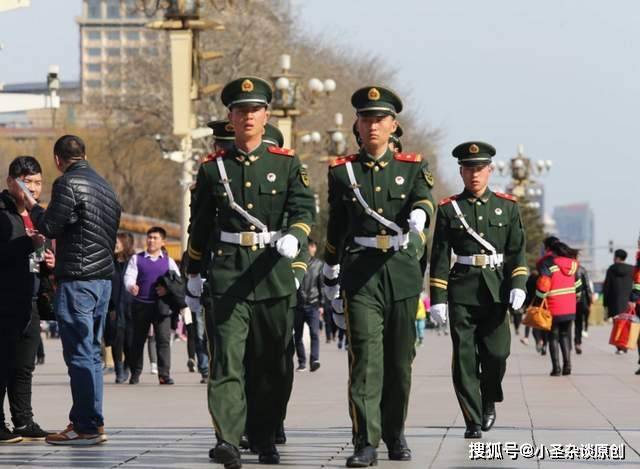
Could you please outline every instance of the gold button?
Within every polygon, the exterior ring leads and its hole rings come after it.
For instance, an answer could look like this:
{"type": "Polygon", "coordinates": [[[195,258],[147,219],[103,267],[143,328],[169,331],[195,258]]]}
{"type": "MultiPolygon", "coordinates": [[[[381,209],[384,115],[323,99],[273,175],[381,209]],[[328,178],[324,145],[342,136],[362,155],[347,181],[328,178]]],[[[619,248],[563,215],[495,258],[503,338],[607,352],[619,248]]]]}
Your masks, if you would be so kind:
{"type": "Polygon", "coordinates": [[[246,181],[245,183],[245,187],[250,188],[252,185],[251,181],[246,181]]]}
{"type": "Polygon", "coordinates": [[[352,202],[356,202],[357,200],[354,196],[352,199],[352,202]]]}
{"type": "Polygon", "coordinates": [[[483,220],[483,216],[478,216],[478,220],[483,220]]]}
{"type": "Polygon", "coordinates": [[[253,245],[252,247],[251,245],[251,250],[254,251],[255,251],[259,248],[255,245],[253,245]]]}
{"type": "Polygon", "coordinates": [[[479,233],[480,236],[483,237],[485,236],[484,233],[479,233]]]}
{"type": "Polygon", "coordinates": [[[386,249],[382,249],[383,254],[384,253],[387,253],[388,250],[386,249]]]}
{"type": "Polygon", "coordinates": [[[480,250],[481,254],[484,254],[486,252],[484,251],[486,250],[482,249],[480,250]]]}
{"type": "Polygon", "coordinates": [[[249,161],[245,161],[244,164],[246,166],[250,166],[251,163],[249,161]]]}
{"type": "Polygon", "coordinates": [[[479,201],[475,203],[477,204],[476,205],[480,206],[481,204],[481,202],[479,201]]]}
{"type": "Polygon", "coordinates": [[[250,228],[251,231],[253,231],[257,228],[253,225],[251,225],[250,228]]]}
{"type": "Polygon", "coordinates": [[[380,186],[376,186],[375,189],[376,192],[380,192],[381,191],[381,187],[380,186]]]}
{"type": "Polygon", "coordinates": [[[277,192],[274,188],[271,192],[272,194],[276,194],[277,192]]]}
{"type": "Polygon", "coordinates": [[[248,203],[247,206],[248,209],[252,209],[253,208],[253,204],[252,203],[248,203]]]}
{"type": "Polygon", "coordinates": [[[376,172],[380,170],[381,169],[377,166],[375,166],[374,168],[374,172],[375,170],[376,172]]]}
{"type": "Polygon", "coordinates": [[[500,228],[502,225],[502,223],[499,223],[500,228]]]}
{"type": "Polygon", "coordinates": [[[217,251],[217,255],[220,256],[224,253],[223,252],[221,249],[217,251]]]}
{"type": "Polygon", "coordinates": [[[386,230],[382,229],[380,233],[382,234],[380,235],[385,235],[387,234],[386,230]]]}
{"type": "Polygon", "coordinates": [[[405,194],[401,194],[401,199],[405,199],[406,198],[405,194]]]}
{"type": "Polygon", "coordinates": [[[379,214],[383,213],[383,209],[382,208],[378,208],[377,211],[379,214]]]}

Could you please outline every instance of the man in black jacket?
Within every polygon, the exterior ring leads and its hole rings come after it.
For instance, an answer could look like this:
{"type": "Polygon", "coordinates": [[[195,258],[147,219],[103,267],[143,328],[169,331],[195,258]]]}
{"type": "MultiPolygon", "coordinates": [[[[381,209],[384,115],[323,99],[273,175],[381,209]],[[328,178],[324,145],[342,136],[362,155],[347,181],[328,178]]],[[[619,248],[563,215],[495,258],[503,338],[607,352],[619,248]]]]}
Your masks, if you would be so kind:
{"type": "Polygon", "coordinates": [[[2,323],[0,327],[0,443],[19,442],[24,436],[33,439],[44,439],[48,434],[34,422],[31,404],[32,377],[35,359],[40,337],[39,318],[35,296],[39,288],[39,271],[53,266],[53,252],[45,249],[44,237],[36,232],[25,206],[24,195],[15,180],[20,179],[32,193],[34,198],[38,199],[42,186],[42,170],[36,159],[30,156],[19,156],[10,164],[7,182],[8,189],[0,193],[0,315],[2,323]],[[11,433],[6,426],[3,409],[5,394],[8,398],[14,429],[11,433]]]}
{"type": "Polygon", "coordinates": [[[628,255],[626,251],[618,248],[614,253],[614,262],[607,270],[605,280],[603,286],[603,305],[607,309],[608,319],[624,312],[627,308],[629,299],[633,285],[633,266],[625,262],[628,255]]]}
{"type": "Polygon", "coordinates": [[[114,191],[106,181],[92,169],[86,159],[84,142],[78,136],[66,135],[57,140],[53,148],[55,164],[62,174],[53,184],[50,202],[46,210],[36,204],[34,199],[26,198],[36,228],[44,235],[57,241],[55,274],[58,284],[55,301],[55,313],[59,324],[65,362],[69,372],[73,403],[69,416],[70,423],[65,430],[46,438],[47,443],[59,445],[92,445],[106,441],[102,411],[103,383],[101,352],[102,334],[111,291],[111,278],[114,272],[113,255],[121,210],[114,191]]]}
{"type": "Polygon", "coordinates": [[[294,331],[296,351],[298,362],[298,371],[306,371],[306,355],[303,340],[304,323],[307,323],[310,333],[311,348],[310,361],[310,369],[313,373],[320,367],[319,354],[319,325],[320,317],[323,311],[322,282],[321,272],[323,263],[315,257],[317,246],[314,240],[309,240],[308,249],[310,258],[308,264],[307,271],[304,275],[301,285],[298,290],[297,303],[295,311],[294,331]]]}

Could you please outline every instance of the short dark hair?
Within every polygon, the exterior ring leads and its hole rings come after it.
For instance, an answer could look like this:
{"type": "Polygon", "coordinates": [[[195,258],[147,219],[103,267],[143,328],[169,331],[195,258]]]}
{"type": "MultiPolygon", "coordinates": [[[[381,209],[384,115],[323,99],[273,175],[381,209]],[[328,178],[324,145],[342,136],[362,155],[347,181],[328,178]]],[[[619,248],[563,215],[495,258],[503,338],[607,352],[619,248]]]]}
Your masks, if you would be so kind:
{"type": "Polygon", "coordinates": [[[559,241],[559,238],[555,236],[547,236],[543,241],[543,242],[545,249],[550,249],[555,243],[559,241]]]}
{"type": "Polygon", "coordinates": [[[628,254],[625,250],[621,249],[617,249],[614,253],[614,257],[621,259],[623,261],[625,261],[628,255],[628,254]]]}
{"type": "Polygon", "coordinates": [[[78,160],[85,159],[86,149],[85,144],[81,138],[74,135],[64,135],[58,139],[54,145],[54,154],[64,161],[78,160]]]}
{"type": "Polygon", "coordinates": [[[42,173],[41,167],[38,161],[34,157],[30,156],[18,156],[10,163],[8,173],[9,176],[15,179],[24,176],[28,176],[42,173]]]}
{"type": "Polygon", "coordinates": [[[166,239],[167,234],[165,229],[161,227],[155,226],[153,226],[147,230],[147,236],[153,233],[159,233],[162,239],[166,239]]]}
{"type": "Polygon", "coordinates": [[[311,245],[317,246],[317,242],[313,239],[312,238],[308,238],[308,243],[309,247],[311,245]]]}

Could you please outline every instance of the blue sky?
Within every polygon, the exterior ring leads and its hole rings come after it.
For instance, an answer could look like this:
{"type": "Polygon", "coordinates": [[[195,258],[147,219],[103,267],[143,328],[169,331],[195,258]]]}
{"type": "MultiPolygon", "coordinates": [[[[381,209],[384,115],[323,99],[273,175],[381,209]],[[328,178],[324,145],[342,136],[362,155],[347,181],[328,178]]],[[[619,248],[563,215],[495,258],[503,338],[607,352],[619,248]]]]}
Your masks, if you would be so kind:
{"type": "MultiPolygon", "coordinates": [[[[442,130],[441,163],[447,177],[456,182],[457,165],[449,155],[452,147],[465,140],[482,138],[498,148],[498,157],[505,160],[514,155],[517,145],[523,142],[527,154],[535,159],[551,159],[555,164],[545,180],[548,207],[587,201],[595,211],[597,246],[605,246],[610,238],[633,251],[640,228],[640,189],[638,113],[640,109],[640,43],[637,39],[637,26],[640,22],[640,3],[632,0],[605,2],[590,0],[540,0],[536,2],[513,2],[494,0],[408,0],[392,2],[377,0],[291,0],[304,26],[340,47],[378,54],[397,70],[397,81],[390,84],[404,95],[406,107],[421,113],[427,123],[442,130]]],[[[33,0],[29,9],[0,14],[0,82],[8,83],[43,79],[50,63],[60,64],[62,78],[78,78],[79,48],[78,31],[74,19],[80,12],[81,0],[33,0]]],[[[604,267],[610,262],[607,250],[599,250],[598,267],[604,267]]]]}

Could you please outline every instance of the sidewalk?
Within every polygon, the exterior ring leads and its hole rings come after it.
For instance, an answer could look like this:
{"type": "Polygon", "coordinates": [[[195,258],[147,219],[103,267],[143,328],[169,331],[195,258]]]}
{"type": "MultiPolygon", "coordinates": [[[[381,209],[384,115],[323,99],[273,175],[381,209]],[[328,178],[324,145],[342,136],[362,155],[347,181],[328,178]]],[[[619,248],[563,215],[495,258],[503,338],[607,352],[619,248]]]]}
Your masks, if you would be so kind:
{"type": "MultiPolygon", "coordinates": [[[[634,375],[638,358],[637,350],[618,357],[608,343],[609,326],[591,327],[591,337],[583,340],[584,355],[573,356],[573,374],[568,377],[550,378],[550,358],[537,356],[533,343],[524,347],[514,335],[505,384],[505,402],[497,405],[497,424],[482,440],[463,440],[464,423],[453,393],[450,374],[451,348],[449,337],[428,331],[424,346],[419,348],[414,367],[412,398],[406,432],[414,457],[411,463],[389,462],[384,445],[379,448],[379,467],[407,469],[477,467],[541,468],[614,467],[640,468],[640,376],[634,375]],[[556,449],[551,444],[573,444],[577,447],[563,447],[560,456],[579,455],[580,445],[625,445],[625,459],[620,461],[551,459],[556,449]],[[502,460],[470,460],[471,442],[488,444],[474,446],[476,458],[501,449],[502,460]],[[546,447],[544,459],[522,457],[531,449],[526,444],[546,447]],[[520,456],[513,461],[509,454],[520,456]]],[[[133,467],[142,468],[223,468],[208,461],[208,451],[214,442],[206,403],[206,386],[199,384],[199,374],[186,372],[186,345],[178,341],[173,349],[174,386],[158,386],[156,378],[145,370],[140,385],[113,385],[114,375],[105,375],[105,417],[109,442],[99,446],[83,448],[54,447],[38,442],[0,446],[0,466],[75,468],[133,467]]],[[[347,354],[332,344],[321,344],[321,368],[316,372],[296,373],[293,393],[286,422],[288,443],[280,448],[282,459],[281,466],[298,469],[344,467],[345,458],[351,454],[350,429],[346,400],[347,354]]],[[[38,423],[49,431],[65,428],[70,404],[70,393],[59,341],[48,339],[45,343],[47,364],[36,369],[34,392],[34,409],[38,423]]],[[[583,451],[599,452],[601,457],[616,455],[617,448],[582,446],[583,451]]],[[[258,468],[257,456],[246,453],[244,468],[258,468]]]]}

